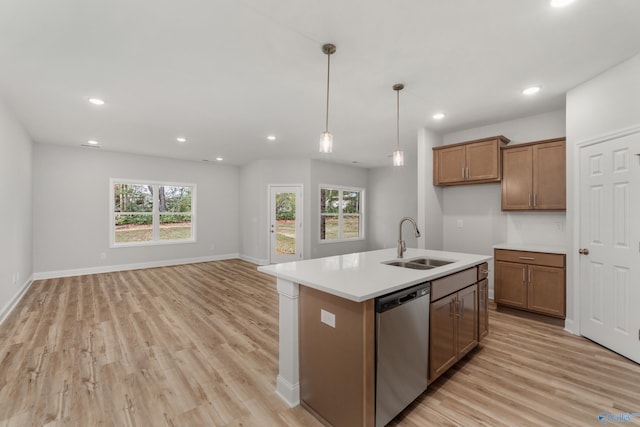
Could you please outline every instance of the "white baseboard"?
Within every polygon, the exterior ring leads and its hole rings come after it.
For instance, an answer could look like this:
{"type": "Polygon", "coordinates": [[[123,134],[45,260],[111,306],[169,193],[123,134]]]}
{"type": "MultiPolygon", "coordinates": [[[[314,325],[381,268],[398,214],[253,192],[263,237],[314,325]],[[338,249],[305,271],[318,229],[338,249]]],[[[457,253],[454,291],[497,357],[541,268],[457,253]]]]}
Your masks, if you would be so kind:
{"type": "Polygon", "coordinates": [[[283,376],[278,375],[276,381],[276,393],[288,406],[292,408],[300,404],[300,394],[299,383],[295,384],[296,385],[290,383],[282,377],[283,376]]]}
{"type": "Polygon", "coordinates": [[[240,255],[240,259],[258,265],[269,265],[269,260],[267,259],[261,259],[252,257],[245,255],[240,255]]]}
{"type": "Polygon", "coordinates": [[[14,297],[5,305],[0,313],[0,324],[2,324],[6,318],[11,312],[22,298],[33,282],[34,276],[32,275],[21,287],[14,297]]]}
{"type": "Polygon", "coordinates": [[[564,330],[574,335],[581,336],[579,332],[575,330],[575,324],[573,320],[573,319],[566,318],[565,321],[565,325],[564,330]]]}
{"type": "Polygon", "coordinates": [[[67,270],[62,270],[46,272],[33,273],[33,280],[39,280],[66,277],[122,271],[139,269],[163,267],[170,266],[197,263],[241,258],[239,254],[227,254],[203,257],[180,259],[165,260],[142,263],[104,266],[67,270]]]}

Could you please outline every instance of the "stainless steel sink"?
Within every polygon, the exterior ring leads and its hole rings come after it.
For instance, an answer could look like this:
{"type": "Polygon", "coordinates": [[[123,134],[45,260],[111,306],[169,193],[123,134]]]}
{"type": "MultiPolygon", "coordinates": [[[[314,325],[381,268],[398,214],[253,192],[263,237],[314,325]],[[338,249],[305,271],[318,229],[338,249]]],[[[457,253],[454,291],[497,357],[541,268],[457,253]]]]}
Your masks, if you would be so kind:
{"type": "Polygon", "coordinates": [[[427,270],[435,267],[427,264],[414,263],[407,261],[391,261],[389,262],[385,262],[385,264],[393,266],[396,266],[406,268],[418,269],[423,270],[427,270]]]}
{"type": "Polygon", "coordinates": [[[396,260],[392,261],[384,262],[384,264],[405,268],[417,269],[422,270],[426,270],[442,266],[453,263],[455,261],[449,261],[430,258],[421,257],[407,260],[398,261],[396,260]]]}
{"type": "Polygon", "coordinates": [[[447,265],[452,263],[454,261],[450,261],[428,258],[418,258],[410,260],[406,261],[408,262],[436,267],[447,265]]]}

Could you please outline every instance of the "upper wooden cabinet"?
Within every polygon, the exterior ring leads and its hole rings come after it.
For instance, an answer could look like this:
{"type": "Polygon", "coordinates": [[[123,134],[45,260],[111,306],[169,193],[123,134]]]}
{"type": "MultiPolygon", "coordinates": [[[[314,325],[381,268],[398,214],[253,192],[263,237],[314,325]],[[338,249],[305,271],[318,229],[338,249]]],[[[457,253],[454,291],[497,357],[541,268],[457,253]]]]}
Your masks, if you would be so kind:
{"type": "Polygon", "coordinates": [[[522,144],[502,149],[502,210],[566,210],[566,169],[565,138],[554,139],[522,144]]]}
{"type": "Polygon", "coordinates": [[[488,138],[433,148],[434,172],[433,181],[435,185],[454,185],[499,182],[501,178],[501,160],[500,149],[510,141],[502,135],[488,138]]]}

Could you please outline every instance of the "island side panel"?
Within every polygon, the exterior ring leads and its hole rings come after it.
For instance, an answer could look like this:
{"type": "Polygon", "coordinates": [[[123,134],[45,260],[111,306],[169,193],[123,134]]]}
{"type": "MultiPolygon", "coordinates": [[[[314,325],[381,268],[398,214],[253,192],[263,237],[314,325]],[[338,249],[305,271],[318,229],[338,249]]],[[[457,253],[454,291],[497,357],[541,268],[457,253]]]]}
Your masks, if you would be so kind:
{"type": "Polygon", "coordinates": [[[299,328],[300,358],[300,394],[301,404],[333,426],[373,426],[375,419],[375,317],[373,300],[357,303],[301,285],[300,289],[299,308],[300,317],[299,328]],[[324,309],[324,322],[321,316],[324,309]]]}
{"type": "Polygon", "coordinates": [[[299,371],[298,316],[299,284],[278,277],[277,282],[277,288],[279,296],[279,372],[276,381],[276,392],[291,408],[300,404],[299,371]]]}

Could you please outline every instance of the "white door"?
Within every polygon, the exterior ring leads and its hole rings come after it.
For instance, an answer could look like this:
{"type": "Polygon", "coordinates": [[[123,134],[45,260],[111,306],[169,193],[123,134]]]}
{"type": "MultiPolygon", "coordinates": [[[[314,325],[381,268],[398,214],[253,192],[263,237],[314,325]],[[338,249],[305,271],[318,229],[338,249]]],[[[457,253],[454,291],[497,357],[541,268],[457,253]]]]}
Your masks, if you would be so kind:
{"type": "Polygon", "coordinates": [[[636,133],[580,148],[580,257],[580,275],[577,286],[580,292],[580,327],[582,335],[614,351],[640,363],[640,155],[640,133],[636,133]]]}
{"type": "Polygon", "coordinates": [[[270,263],[278,263],[303,259],[302,258],[302,186],[281,186],[269,185],[270,201],[270,263]]]}

